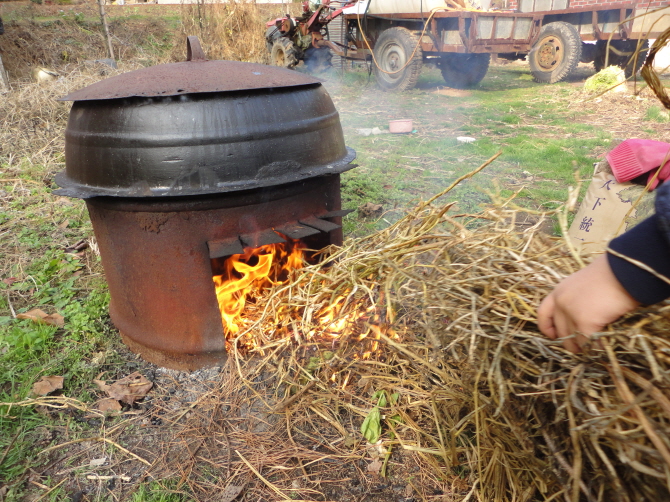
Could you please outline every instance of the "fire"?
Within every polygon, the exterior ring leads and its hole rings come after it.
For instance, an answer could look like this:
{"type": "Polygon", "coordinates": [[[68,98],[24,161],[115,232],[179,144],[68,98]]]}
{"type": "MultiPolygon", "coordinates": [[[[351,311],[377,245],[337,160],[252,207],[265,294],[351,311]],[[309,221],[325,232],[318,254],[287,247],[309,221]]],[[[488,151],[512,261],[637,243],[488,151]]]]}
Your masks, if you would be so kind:
{"type": "Polygon", "coordinates": [[[225,268],[224,273],[213,277],[216,294],[221,311],[225,335],[234,335],[240,331],[242,320],[242,313],[248,301],[258,296],[265,288],[275,285],[281,285],[288,277],[292,271],[300,269],[304,266],[303,246],[298,240],[287,243],[266,245],[256,248],[246,248],[244,253],[230,256],[225,262],[225,268]]]}
{"type": "MultiPolygon", "coordinates": [[[[393,338],[397,335],[384,323],[389,313],[373,304],[370,297],[345,288],[340,295],[334,297],[313,311],[296,309],[286,305],[274,310],[274,320],[266,322],[265,327],[271,338],[293,337],[298,345],[313,339],[331,346],[354,346],[355,358],[369,359],[377,350],[382,331],[393,338]]],[[[263,290],[273,286],[285,284],[292,272],[302,269],[308,261],[305,256],[305,246],[299,241],[290,241],[286,243],[266,245],[258,248],[246,248],[244,253],[233,255],[224,261],[223,273],[213,277],[226,337],[230,340],[236,338],[245,325],[245,307],[261,299],[263,290]]],[[[238,343],[249,350],[260,348],[259,342],[252,334],[248,334],[238,343]]]]}

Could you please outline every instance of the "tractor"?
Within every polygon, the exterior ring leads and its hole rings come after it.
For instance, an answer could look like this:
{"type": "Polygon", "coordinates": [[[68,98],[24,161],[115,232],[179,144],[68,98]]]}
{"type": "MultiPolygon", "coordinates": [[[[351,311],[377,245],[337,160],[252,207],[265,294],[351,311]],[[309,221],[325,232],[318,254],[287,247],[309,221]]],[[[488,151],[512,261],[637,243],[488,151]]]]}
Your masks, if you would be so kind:
{"type": "Polygon", "coordinates": [[[270,54],[271,64],[287,68],[294,68],[300,61],[304,61],[309,72],[317,72],[326,69],[331,65],[332,49],[336,52],[341,52],[342,45],[329,40],[327,24],[342,14],[343,10],[353,5],[358,1],[342,2],[338,8],[330,6],[331,0],[313,0],[302,2],[303,12],[300,17],[291,17],[290,13],[283,17],[267,22],[265,37],[268,50],[270,54]]]}

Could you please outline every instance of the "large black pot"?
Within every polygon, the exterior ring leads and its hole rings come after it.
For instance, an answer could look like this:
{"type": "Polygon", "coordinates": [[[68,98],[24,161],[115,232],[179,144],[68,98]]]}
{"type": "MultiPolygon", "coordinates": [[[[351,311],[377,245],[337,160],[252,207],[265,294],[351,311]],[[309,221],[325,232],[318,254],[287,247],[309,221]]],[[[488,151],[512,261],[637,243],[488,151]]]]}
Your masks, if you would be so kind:
{"type": "Polygon", "coordinates": [[[206,61],[195,37],[189,37],[189,61],[156,66],[112,77],[66,96],[64,100],[74,101],[66,131],[66,170],[55,177],[57,184],[62,187],[58,194],[82,198],[100,196],[153,197],[203,194],[244,190],[287,183],[319,175],[340,173],[351,168],[355,153],[345,146],[338,114],[328,94],[319,81],[309,76],[281,68],[230,61],[206,61]]]}

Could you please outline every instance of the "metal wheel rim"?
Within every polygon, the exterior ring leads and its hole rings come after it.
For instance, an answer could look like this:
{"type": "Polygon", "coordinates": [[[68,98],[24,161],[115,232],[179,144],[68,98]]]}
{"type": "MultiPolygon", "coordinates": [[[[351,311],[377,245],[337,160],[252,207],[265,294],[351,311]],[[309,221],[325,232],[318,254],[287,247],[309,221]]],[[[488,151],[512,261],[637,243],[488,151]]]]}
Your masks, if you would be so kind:
{"type": "Polygon", "coordinates": [[[552,71],[563,61],[564,46],[561,40],[557,37],[552,35],[544,38],[540,43],[537,51],[536,58],[537,63],[543,71],[552,71]]]}
{"type": "MultiPolygon", "coordinates": [[[[395,43],[389,43],[383,47],[381,54],[381,60],[380,65],[384,71],[391,72],[397,72],[406,62],[406,56],[402,47],[395,43]]],[[[400,78],[400,73],[396,73],[394,74],[384,74],[384,77],[388,79],[396,79],[400,78]]]]}
{"type": "Polygon", "coordinates": [[[278,51],[275,57],[275,65],[278,66],[284,67],[286,62],[285,55],[283,51],[278,51]]]}

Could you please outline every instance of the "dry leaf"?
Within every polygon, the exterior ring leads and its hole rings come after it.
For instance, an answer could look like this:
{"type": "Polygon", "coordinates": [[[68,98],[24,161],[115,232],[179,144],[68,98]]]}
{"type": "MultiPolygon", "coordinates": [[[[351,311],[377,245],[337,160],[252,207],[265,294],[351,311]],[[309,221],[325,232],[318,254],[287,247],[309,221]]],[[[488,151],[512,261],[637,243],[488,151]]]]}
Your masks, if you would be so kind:
{"type": "Polygon", "coordinates": [[[91,365],[96,366],[100,366],[105,363],[106,357],[106,353],[101,351],[94,354],[93,358],[91,360],[91,365]]]}
{"type": "Polygon", "coordinates": [[[233,485],[228,485],[222,492],[218,498],[218,502],[231,502],[240,495],[243,489],[243,486],[233,485]]]}
{"type": "Polygon", "coordinates": [[[96,467],[101,466],[105,464],[107,460],[107,457],[100,457],[102,458],[94,459],[90,460],[89,465],[92,467],[96,467]]]}
{"type": "Polygon", "coordinates": [[[104,412],[119,412],[123,409],[121,405],[116,399],[110,398],[106,398],[97,402],[96,407],[99,411],[104,412]]]}
{"type": "Polygon", "coordinates": [[[374,204],[370,202],[366,202],[368,203],[362,205],[358,207],[358,214],[359,218],[378,217],[383,213],[383,206],[378,204],[374,204]]]}
{"type": "Polygon", "coordinates": [[[44,318],[48,316],[48,314],[40,309],[33,309],[25,313],[21,313],[17,315],[17,319],[28,319],[32,320],[36,322],[41,322],[44,318]]]}
{"type": "Polygon", "coordinates": [[[16,316],[19,319],[29,319],[35,322],[42,323],[54,326],[60,327],[64,327],[64,317],[59,314],[55,313],[50,315],[46,313],[40,309],[33,309],[25,313],[21,313],[16,316]]]}
{"type": "Polygon", "coordinates": [[[153,383],[148,380],[137,371],[116,382],[111,385],[107,385],[104,381],[94,380],[94,383],[111,398],[118,400],[131,405],[136,401],[145,397],[149,390],[153,387],[153,383]]]}
{"type": "Polygon", "coordinates": [[[470,489],[470,485],[465,479],[459,478],[455,478],[452,483],[452,490],[456,492],[465,492],[469,490],[470,489]]]}
{"type": "Polygon", "coordinates": [[[374,459],[367,467],[367,472],[378,475],[380,473],[381,469],[383,466],[383,462],[379,459],[374,459]]]}
{"type": "Polygon", "coordinates": [[[54,314],[49,315],[43,319],[43,323],[44,322],[49,325],[56,326],[61,328],[64,327],[65,322],[64,321],[64,317],[58,313],[54,313],[54,314]]]}
{"type": "Polygon", "coordinates": [[[34,384],[32,388],[32,392],[37,395],[45,396],[55,391],[63,388],[64,377],[60,376],[43,376],[39,381],[34,384]]]}
{"type": "Polygon", "coordinates": [[[107,393],[109,388],[105,381],[94,379],[93,382],[94,383],[98,386],[100,390],[107,393]]]}

